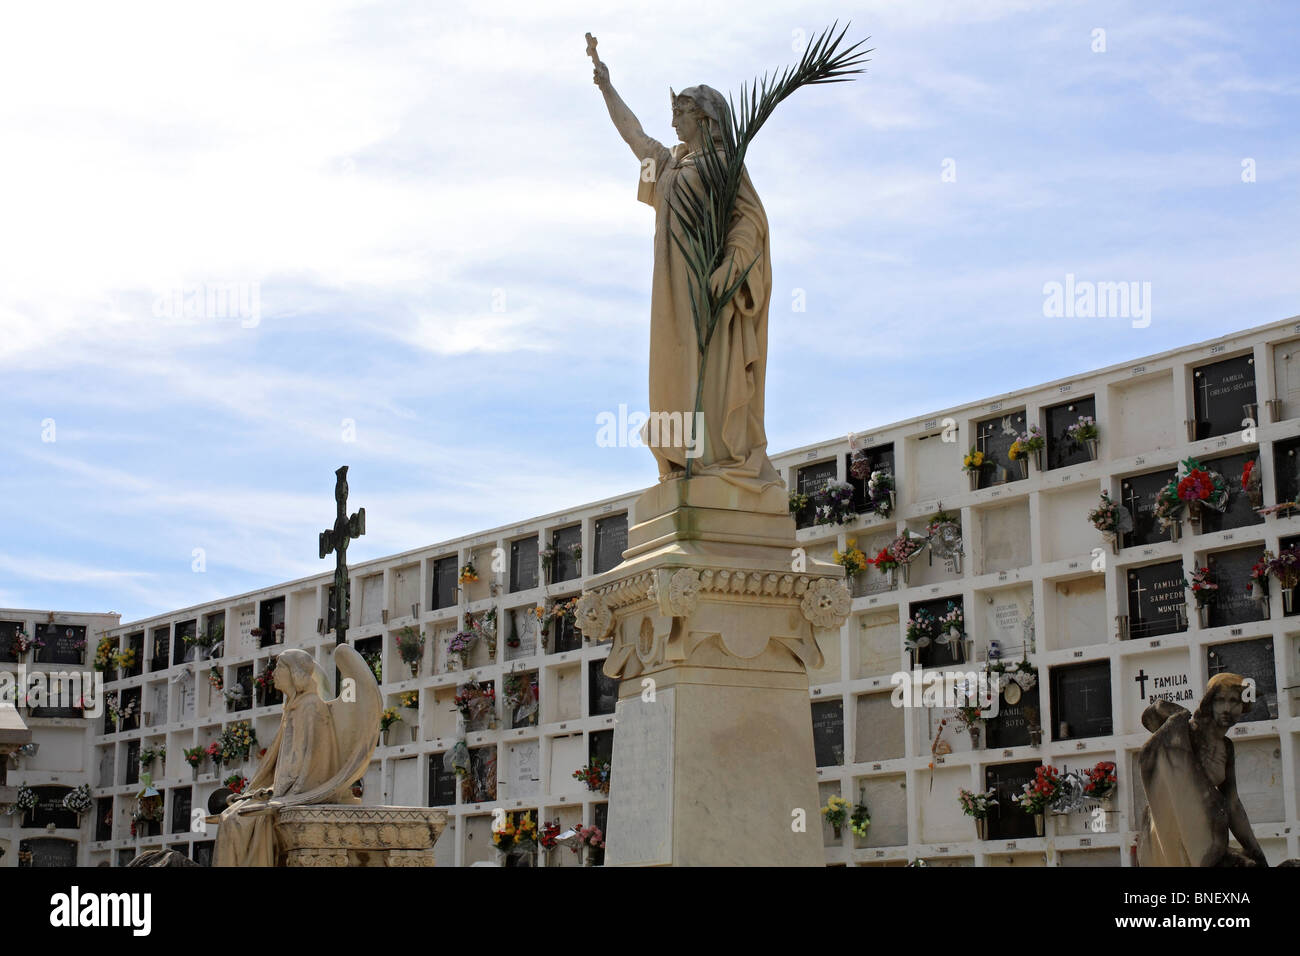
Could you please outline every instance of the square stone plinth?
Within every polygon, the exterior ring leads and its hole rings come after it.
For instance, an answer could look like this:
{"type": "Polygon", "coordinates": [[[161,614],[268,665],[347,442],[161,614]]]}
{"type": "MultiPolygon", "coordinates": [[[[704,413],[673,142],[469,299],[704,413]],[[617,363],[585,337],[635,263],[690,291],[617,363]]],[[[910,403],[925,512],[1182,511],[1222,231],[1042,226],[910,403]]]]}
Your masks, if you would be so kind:
{"type": "Polygon", "coordinates": [[[276,832],[284,867],[434,867],[434,846],[446,825],[447,813],[443,809],[414,807],[372,807],[333,805],[286,807],[278,812],[276,832]]]}

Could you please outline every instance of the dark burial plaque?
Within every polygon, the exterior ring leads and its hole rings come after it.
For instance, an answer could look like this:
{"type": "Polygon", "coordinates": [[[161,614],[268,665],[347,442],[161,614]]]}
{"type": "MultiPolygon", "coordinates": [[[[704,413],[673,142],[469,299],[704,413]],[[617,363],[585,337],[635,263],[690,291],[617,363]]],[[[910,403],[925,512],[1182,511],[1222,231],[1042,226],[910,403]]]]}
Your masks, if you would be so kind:
{"type": "Polygon", "coordinates": [[[581,561],[574,556],[574,547],[582,544],[582,525],[574,525],[556,531],[551,541],[556,553],[552,570],[552,581],[557,582],[571,580],[579,577],[581,573],[581,561]]]}
{"type": "Polygon", "coordinates": [[[816,763],[818,767],[843,765],[844,758],[843,709],[842,699],[823,701],[816,701],[811,704],[816,763]]]}
{"type": "Polygon", "coordinates": [[[1033,816],[1021,810],[1015,802],[1023,791],[1025,785],[1034,779],[1035,769],[1040,765],[1038,761],[1024,761],[1020,762],[992,765],[985,767],[985,789],[993,789],[998,803],[991,808],[988,818],[988,836],[990,840],[1009,840],[1036,837],[1036,829],[1033,816]]]}
{"type": "Polygon", "coordinates": [[[235,683],[243,692],[242,698],[230,709],[238,712],[252,707],[253,676],[253,664],[248,664],[237,667],[235,683]]]}
{"type": "MultiPolygon", "coordinates": [[[[936,644],[933,640],[928,646],[918,649],[916,656],[916,665],[925,668],[939,668],[954,664],[964,663],[964,650],[959,643],[936,644]]],[[[914,618],[920,610],[928,611],[936,620],[948,613],[952,607],[960,608],[964,605],[962,597],[958,595],[910,603],[909,608],[909,618],[914,618]]]]}
{"type": "Polygon", "coordinates": [[[1193,372],[1194,403],[1197,440],[1242,431],[1246,411],[1242,406],[1256,402],[1255,373],[1252,356],[1244,355],[1195,368],[1193,372]]]}
{"type": "Polygon", "coordinates": [[[470,772],[468,781],[470,797],[466,802],[477,803],[496,800],[495,774],[496,760],[496,746],[486,746],[469,750],[470,764],[470,772]]]}
{"type": "MultiPolygon", "coordinates": [[[[812,498],[827,487],[830,482],[837,479],[837,465],[835,460],[806,465],[799,469],[796,476],[796,487],[799,494],[812,498]]],[[[796,528],[812,527],[815,521],[815,510],[811,502],[808,506],[799,509],[795,512],[796,528]]]]}
{"type": "Polygon", "coordinates": [[[259,626],[262,631],[259,646],[264,647],[275,644],[274,628],[284,623],[286,600],[283,596],[269,600],[261,602],[259,609],[259,626]]]}
{"type": "MultiPolygon", "coordinates": [[[[1279,600],[1283,616],[1287,617],[1300,615],[1300,588],[1298,588],[1296,597],[1293,600],[1291,612],[1286,611],[1284,602],[1280,599],[1279,600]]],[[[1292,535],[1294,536],[1283,537],[1279,539],[1279,550],[1285,550],[1300,546],[1300,535],[1292,535]]],[[[1277,589],[1270,584],[1270,587],[1275,590],[1277,589]]]]}
{"type": "Polygon", "coordinates": [[[1289,501],[1296,501],[1300,496],[1300,437],[1273,443],[1273,450],[1276,492],[1272,503],[1277,504],[1289,501]]]}
{"type": "Polygon", "coordinates": [[[154,631],[153,642],[150,657],[150,672],[165,670],[169,665],[169,651],[170,629],[162,628],[154,631]]]}
{"type": "Polygon", "coordinates": [[[988,463],[980,470],[978,487],[983,488],[1020,479],[1020,466],[1009,459],[1007,454],[1012,444],[1026,428],[1025,413],[1021,411],[984,420],[976,424],[976,448],[984,452],[988,463]]]}
{"type": "MultiPolygon", "coordinates": [[[[581,631],[577,628],[576,621],[571,621],[564,617],[559,617],[551,624],[552,634],[551,651],[556,653],[575,650],[579,649],[582,645],[581,631]]],[[[557,600],[565,600],[563,597],[557,600]]]]}
{"type": "Polygon", "coordinates": [[[434,609],[439,609],[454,606],[457,600],[456,593],[458,571],[456,555],[434,560],[433,574],[432,605],[434,609]]]}
{"type": "Polygon", "coordinates": [[[172,791],[172,822],[171,833],[175,834],[188,832],[191,824],[192,792],[191,787],[181,787],[172,791]]]}
{"type": "Polygon", "coordinates": [[[134,651],[134,662],[127,672],[128,676],[138,676],[143,672],[144,662],[144,636],[143,632],[126,636],[125,641],[127,647],[134,651]]]}
{"type": "Polygon", "coordinates": [[[514,592],[531,589],[538,585],[539,558],[538,553],[538,536],[534,536],[511,542],[510,557],[510,591],[514,592]]]}
{"type": "Polygon", "coordinates": [[[589,697],[591,705],[591,715],[605,715],[614,713],[617,701],[620,681],[606,676],[603,671],[604,659],[589,661],[589,697]]]}
{"type": "Polygon", "coordinates": [[[126,774],[125,783],[131,785],[139,782],[139,763],[140,741],[136,739],[128,742],[126,750],[126,774]]]}
{"type": "Polygon", "coordinates": [[[603,730],[591,732],[588,737],[588,759],[590,763],[612,763],[612,755],[614,735],[614,730],[603,730]]]}
{"type": "Polygon", "coordinates": [[[1025,707],[1039,707],[1039,684],[1024,692],[1015,705],[1009,704],[1004,697],[999,702],[999,712],[997,716],[986,721],[987,749],[991,750],[1028,745],[1030,741],[1029,724],[1025,715],[1025,707]]]}
{"type": "Polygon", "coordinates": [[[1264,518],[1255,511],[1242,487],[1242,474],[1247,462],[1255,461],[1258,469],[1257,453],[1248,453],[1209,459],[1201,459],[1201,464],[1208,469],[1219,473],[1224,478],[1229,490],[1228,504],[1222,513],[1207,507],[1203,508],[1202,532],[1207,533],[1234,529],[1264,523],[1264,518]]]}
{"type": "Polygon", "coordinates": [[[31,853],[31,863],[26,865],[35,868],[60,868],[76,866],[77,842],[70,840],[48,837],[23,840],[20,844],[20,853],[31,853]]]}
{"type": "Polygon", "coordinates": [[[596,520],[594,527],[595,551],[593,573],[602,573],[615,567],[622,561],[622,554],[627,549],[628,519],[627,513],[596,520]]]}
{"type": "Polygon", "coordinates": [[[852,503],[855,512],[862,513],[870,508],[867,488],[870,471],[886,470],[894,474],[895,468],[893,443],[887,443],[876,446],[862,448],[859,453],[867,459],[869,468],[868,476],[860,479],[853,476],[850,470],[855,454],[851,452],[845,456],[845,472],[848,481],[853,488],[852,503]]]}
{"type": "Polygon", "coordinates": [[[1092,396],[1050,407],[1045,410],[1046,463],[1049,470],[1091,461],[1086,444],[1074,441],[1067,436],[1067,429],[1076,423],[1080,416],[1096,417],[1096,404],[1092,396]]]}
{"type": "MultiPolygon", "coordinates": [[[[172,659],[177,663],[196,660],[199,651],[194,643],[185,641],[186,636],[192,639],[198,634],[198,620],[191,620],[184,622],[178,622],[173,629],[172,650],[172,659]]],[[[167,629],[158,629],[155,633],[155,641],[159,632],[167,629]]]]}
{"type": "Polygon", "coordinates": [[[449,806],[454,805],[456,797],[456,776],[454,772],[443,768],[444,756],[443,752],[430,755],[429,762],[429,806],[449,806]]]}
{"type": "Polygon", "coordinates": [[[35,628],[35,635],[45,642],[45,646],[37,651],[36,660],[41,663],[82,665],[84,658],[83,651],[87,628],[83,625],[74,626],[62,624],[38,624],[35,628]]]}
{"type": "Polygon", "coordinates": [[[0,621],[0,662],[16,662],[17,658],[13,650],[13,644],[15,636],[22,627],[22,623],[14,621],[0,621]]]}
{"type": "Polygon", "coordinates": [[[78,825],[77,813],[63,807],[64,797],[71,792],[72,788],[64,786],[32,787],[37,797],[37,806],[26,814],[23,826],[30,828],[44,828],[52,823],[59,829],[76,829],[78,825]]]}
{"type": "Polygon", "coordinates": [[[1262,603],[1253,600],[1248,590],[1251,569],[1262,556],[1264,549],[1261,545],[1214,553],[1208,556],[1207,564],[1218,587],[1216,598],[1210,606],[1209,621],[1211,628],[1251,622],[1264,619],[1262,603]]]}
{"type": "Polygon", "coordinates": [[[1111,698],[1110,667],[1108,660],[1051,668],[1051,681],[1052,739],[1056,741],[1110,735],[1113,727],[1111,698]],[[1063,736],[1060,732],[1062,723],[1068,724],[1068,734],[1063,736]]]}
{"type": "Polygon", "coordinates": [[[1126,573],[1130,639],[1139,639],[1181,632],[1186,629],[1185,621],[1179,617],[1186,614],[1187,591],[1184,583],[1184,570],[1180,560],[1128,569],[1126,573]]]}
{"type": "Polygon", "coordinates": [[[194,844],[192,850],[192,859],[200,866],[207,867],[211,867],[214,851],[215,841],[202,841],[194,844]]]}
{"type": "Polygon", "coordinates": [[[1234,673],[1254,680],[1256,698],[1253,707],[1244,704],[1242,722],[1250,722],[1274,719],[1278,716],[1278,707],[1273,637],[1266,637],[1257,639],[1210,645],[1206,649],[1207,679],[1219,673],[1234,673]]]}
{"type": "Polygon", "coordinates": [[[120,868],[127,868],[136,855],[136,849],[123,849],[118,851],[117,858],[117,866],[120,868]]]}
{"type": "Polygon", "coordinates": [[[206,616],[204,623],[205,632],[211,645],[209,651],[210,657],[223,657],[226,637],[225,632],[225,611],[206,616]],[[223,646],[219,648],[215,646],[217,635],[221,635],[220,641],[223,646]]]}
{"type": "Polygon", "coordinates": [[[134,713],[123,722],[122,729],[126,731],[139,729],[141,717],[141,707],[142,689],[138,687],[121,692],[124,704],[134,702],[134,713]]]}
{"type": "Polygon", "coordinates": [[[1170,540],[1170,532],[1161,528],[1155,516],[1155,507],[1158,494],[1175,476],[1175,469],[1169,469],[1121,479],[1119,504],[1128,509],[1133,518],[1134,530],[1123,535],[1122,547],[1131,547],[1151,544],[1170,540]]]}
{"type": "Polygon", "coordinates": [[[96,841],[107,841],[112,839],[112,811],[113,803],[112,798],[100,799],[95,801],[95,811],[96,815],[94,832],[96,841]]]}

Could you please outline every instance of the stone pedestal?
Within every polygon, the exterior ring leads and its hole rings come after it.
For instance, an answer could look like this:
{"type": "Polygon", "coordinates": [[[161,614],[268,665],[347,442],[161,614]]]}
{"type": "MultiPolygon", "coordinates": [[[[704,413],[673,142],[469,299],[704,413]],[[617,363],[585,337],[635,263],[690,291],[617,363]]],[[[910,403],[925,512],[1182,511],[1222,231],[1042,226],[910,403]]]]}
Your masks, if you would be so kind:
{"type": "Polygon", "coordinates": [[[276,835],[282,865],[289,867],[434,867],[434,846],[446,824],[446,810],[416,807],[372,807],[337,805],[311,805],[285,808],[277,812],[276,835]]]}
{"type": "Polygon", "coordinates": [[[715,477],[663,482],[636,500],[623,563],[592,581],[578,604],[578,624],[592,639],[614,639],[605,674],[622,679],[616,712],[606,865],[824,865],[807,670],[822,665],[816,630],[837,631],[847,616],[851,599],[840,567],[808,560],[796,546],[794,525],[782,485],[751,495],[715,477]]]}

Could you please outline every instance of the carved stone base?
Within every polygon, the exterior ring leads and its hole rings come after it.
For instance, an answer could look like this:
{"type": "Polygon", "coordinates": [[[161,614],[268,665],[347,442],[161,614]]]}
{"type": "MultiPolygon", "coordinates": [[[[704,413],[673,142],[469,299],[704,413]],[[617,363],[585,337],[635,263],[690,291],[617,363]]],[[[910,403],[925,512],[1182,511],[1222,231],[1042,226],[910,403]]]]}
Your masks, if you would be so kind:
{"type": "Polygon", "coordinates": [[[605,865],[824,865],[807,671],[823,664],[815,633],[820,629],[838,631],[852,604],[840,566],[809,560],[797,546],[783,488],[751,496],[713,477],[662,483],[636,501],[623,564],[595,579],[578,604],[578,623],[588,638],[614,640],[604,673],[622,680],[617,708],[605,865]]]}
{"type": "Polygon", "coordinates": [[[282,865],[288,867],[430,867],[434,866],[434,846],[446,824],[446,810],[415,807],[369,807],[334,805],[316,805],[281,809],[278,815],[276,832],[282,865]]]}

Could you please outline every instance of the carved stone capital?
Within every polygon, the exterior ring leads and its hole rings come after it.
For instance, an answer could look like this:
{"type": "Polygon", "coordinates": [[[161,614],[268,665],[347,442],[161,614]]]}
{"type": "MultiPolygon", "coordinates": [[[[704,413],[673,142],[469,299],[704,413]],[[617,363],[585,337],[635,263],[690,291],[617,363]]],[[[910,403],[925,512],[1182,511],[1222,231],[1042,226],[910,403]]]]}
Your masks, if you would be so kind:
{"type": "Polygon", "coordinates": [[[613,625],[613,613],[604,595],[596,592],[586,592],[580,597],[576,609],[576,624],[585,637],[593,641],[601,641],[608,635],[613,625]]]}

